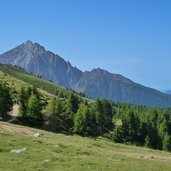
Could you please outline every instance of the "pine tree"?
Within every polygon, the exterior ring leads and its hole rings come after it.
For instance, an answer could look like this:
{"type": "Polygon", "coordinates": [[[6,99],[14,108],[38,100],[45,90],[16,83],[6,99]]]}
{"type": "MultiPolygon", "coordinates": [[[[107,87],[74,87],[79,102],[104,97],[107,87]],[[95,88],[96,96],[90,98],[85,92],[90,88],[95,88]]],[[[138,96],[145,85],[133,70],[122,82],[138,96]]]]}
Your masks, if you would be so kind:
{"type": "Polygon", "coordinates": [[[170,151],[171,151],[171,136],[167,134],[166,134],[163,140],[163,150],[170,151]]]}
{"type": "Polygon", "coordinates": [[[43,123],[43,121],[42,106],[39,100],[37,99],[36,95],[32,94],[29,99],[28,101],[27,112],[26,117],[28,120],[29,125],[37,127],[41,127],[43,123]]]}
{"type": "Polygon", "coordinates": [[[151,141],[149,136],[147,135],[145,139],[145,142],[144,146],[150,148],[151,146],[151,141]]]}
{"type": "Polygon", "coordinates": [[[81,104],[75,116],[74,121],[74,132],[81,135],[86,136],[93,135],[94,133],[94,129],[93,131],[94,127],[92,117],[89,109],[86,105],[82,104],[81,104]]]}
{"type": "Polygon", "coordinates": [[[113,115],[112,111],[112,107],[109,101],[107,100],[103,100],[102,103],[102,112],[104,120],[104,125],[103,126],[106,131],[108,131],[112,129],[113,127],[112,119],[113,115]]]}
{"type": "Polygon", "coordinates": [[[71,94],[69,97],[68,101],[68,105],[70,109],[73,113],[76,113],[78,109],[79,101],[78,102],[78,97],[72,93],[71,94]]]}
{"type": "Polygon", "coordinates": [[[113,131],[111,131],[111,134],[112,138],[115,142],[122,143],[124,140],[125,131],[124,130],[124,125],[123,121],[119,118],[115,118],[113,119],[114,127],[113,131]]]}
{"type": "Polygon", "coordinates": [[[94,104],[95,115],[96,117],[96,121],[99,126],[100,126],[104,125],[102,123],[104,122],[103,111],[102,104],[100,100],[98,99],[100,98],[97,98],[94,104]]]}
{"type": "Polygon", "coordinates": [[[60,100],[55,98],[51,98],[45,110],[47,112],[45,112],[48,117],[49,122],[50,120],[50,124],[49,126],[52,131],[56,132],[63,131],[62,127],[63,125],[63,123],[61,123],[62,111],[62,105],[60,100]]]}
{"type": "Polygon", "coordinates": [[[10,112],[12,108],[12,106],[13,104],[11,95],[10,94],[10,90],[4,82],[0,82],[0,117],[4,120],[6,117],[9,111],[10,112]]]}
{"type": "Polygon", "coordinates": [[[51,98],[48,103],[47,107],[46,108],[46,114],[47,116],[51,116],[51,117],[55,116],[57,111],[56,107],[57,103],[57,99],[55,98],[51,98]]]}
{"type": "Polygon", "coordinates": [[[27,111],[27,107],[28,99],[29,98],[28,94],[23,87],[22,87],[18,95],[19,105],[19,112],[23,120],[25,120],[26,115],[27,111]]]}

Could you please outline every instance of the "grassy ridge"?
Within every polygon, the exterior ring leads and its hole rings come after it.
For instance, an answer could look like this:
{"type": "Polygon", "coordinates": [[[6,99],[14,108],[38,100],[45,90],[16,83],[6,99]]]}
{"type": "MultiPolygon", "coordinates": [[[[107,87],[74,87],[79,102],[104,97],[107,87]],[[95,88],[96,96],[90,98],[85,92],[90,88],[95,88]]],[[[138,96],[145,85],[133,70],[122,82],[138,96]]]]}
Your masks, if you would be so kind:
{"type": "MultiPolygon", "coordinates": [[[[24,127],[19,127],[26,129],[36,132],[42,133],[45,135],[39,138],[31,136],[27,136],[21,133],[8,132],[0,127],[0,170],[7,171],[16,171],[25,170],[29,171],[40,170],[52,170],[56,171],[61,170],[72,171],[102,170],[109,171],[107,170],[124,171],[163,171],[169,171],[171,167],[171,155],[170,153],[153,150],[131,146],[126,145],[116,144],[106,139],[102,138],[90,139],[92,138],[85,138],[77,136],[68,136],[61,134],[55,134],[40,130],[24,127]],[[27,152],[16,154],[10,152],[12,149],[27,148],[28,150],[27,152]],[[146,158],[142,156],[148,156],[153,154],[154,158],[146,158]]],[[[15,128],[20,126],[14,125],[9,125],[15,128]]],[[[0,126],[7,123],[0,122],[0,126]]]]}
{"type": "Polygon", "coordinates": [[[56,84],[53,83],[42,79],[37,77],[37,76],[34,75],[27,72],[20,68],[9,65],[4,65],[0,64],[0,68],[1,72],[5,72],[4,73],[14,77],[17,79],[41,89],[46,91],[50,93],[55,95],[55,94],[58,88],[58,90],[63,90],[64,90],[64,91],[69,93],[69,91],[56,84]]]}
{"type": "MultiPolygon", "coordinates": [[[[71,94],[71,90],[65,89],[65,88],[54,83],[40,78],[39,77],[27,72],[24,70],[20,68],[15,66],[9,65],[0,64],[0,80],[6,81],[13,92],[12,94],[15,96],[17,96],[18,91],[20,90],[23,85],[23,87],[34,86],[39,89],[40,92],[45,99],[48,99],[53,96],[56,96],[56,93],[62,91],[65,96],[69,96],[67,95],[71,94]]],[[[87,100],[88,101],[92,101],[92,100],[81,96],[78,94],[76,94],[80,97],[87,100]]]]}
{"type": "MultiPolygon", "coordinates": [[[[0,80],[5,81],[8,85],[10,88],[12,92],[11,93],[13,97],[13,98],[17,98],[16,97],[18,93],[22,86],[23,87],[28,87],[33,85],[28,83],[30,82],[25,82],[24,80],[20,79],[16,78],[18,77],[12,76],[14,75],[18,72],[20,71],[16,71],[16,73],[11,71],[11,73],[14,73],[10,75],[9,70],[7,70],[10,68],[6,67],[9,68],[6,70],[5,71],[6,66],[0,65],[0,80]]],[[[40,92],[44,99],[48,99],[53,96],[54,96],[54,95],[40,88],[38,88],[39,92],[40,92]]]]}

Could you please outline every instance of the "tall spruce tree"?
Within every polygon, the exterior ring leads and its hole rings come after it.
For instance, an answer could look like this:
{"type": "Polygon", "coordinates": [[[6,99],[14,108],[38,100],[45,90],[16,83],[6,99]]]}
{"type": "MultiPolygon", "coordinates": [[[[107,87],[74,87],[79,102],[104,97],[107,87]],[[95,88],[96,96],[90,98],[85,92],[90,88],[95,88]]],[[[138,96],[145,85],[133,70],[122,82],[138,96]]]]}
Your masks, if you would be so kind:
{"type": "Polygon", "coordinates": [[[23,86],[20,90],[19,94],[18,95],[19,105],[19,109],[20,117],[21,115],[23,122],[26,118],[24,117],[26,117],[27,109],[27,105],[29,96],[25,89],[24,88],[23,86]]]}
{"type": "Polygon", "coordinates": [[[109,101],[105,99],[105,100],[102,101],[102,110],[103,114],[102,112],[104,120],[104,125],[103,126],[106,132],[107,132],[113,128],[112,117],[113,117],[112,108],[112,107],[109,101]]]}
{"type": "Polygon", "coordinates": [[[77,96],[72,93],[71,94],[68,99],[68,105],[70,109],[73,113],[76,113],[78,109],[79,101],[77,96]]]}
{"type": "Polygon", "coordinates": [[[79,108],[76,114],[75,113],[74,124],[74,132],[81,135],[85,136],[89,136],[94,134],[94,126],[92,116],[90,111],[88,107],[89,106],[87,106],[83,104],[82,103],[79,107],[79,108]]]}
{"type": "Polygon", "coordinates": [[[39,100],[36,96],[37,95],[32,94],[29,99],[28,102],[26,117],[28,119],[28,123],[29,125],[37,127],[41,127],[43,123],[42,105],[41,104],[39,100]]]}
{"type": "Polygon", "coordinates": [[[6,83],[2,82],[0,82],[0,118],[1,116],[2,120],[5,120],[7,116],[8,112],[10,112],[12,108],[13,102],[12,103],[12,98],[10,94],[10,90],[7,86],[6,83]]]}
{"type": "Polygon", "coordinates": [[[167,134],[166,134],[163,140],[163,150],[170,151],[171,151],[171,136],[167,134]]]}

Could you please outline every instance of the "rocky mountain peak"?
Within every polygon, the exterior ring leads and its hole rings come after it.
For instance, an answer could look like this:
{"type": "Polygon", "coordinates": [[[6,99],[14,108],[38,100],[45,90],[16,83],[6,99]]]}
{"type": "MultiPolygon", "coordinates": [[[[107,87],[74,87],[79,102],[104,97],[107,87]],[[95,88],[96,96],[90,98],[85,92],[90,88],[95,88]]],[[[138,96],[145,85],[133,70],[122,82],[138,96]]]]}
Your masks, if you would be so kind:
{"type": "Polygon", "coordinates": [[[22,46],[22,48],[26,51],[30,53],[35,53],[36,52],[41,53],[39,52],[43,53],[46,53],[46,51],[44,47],[37,43],[33,43],[33,42],[29,40],[25,42],[22,46]]]}
{"type": "Polygon", "coordinates": [[[29,40],[24,43],[9,51],[1,55],[0,56],[0,63],[6,64],[10,64],[19,66],[27,71],[31,72],[37,75],[41,75],[44,79],[51,80],[65,87],[72,88],[75,84],[80,78],[82,74],[82,72],[78,69],[74,67],[68,62],[67,62],[62,58],[58,55],[52,52],[46,50],[44,47],[37,43],[33,43],[33,42],[29,40]]]}
{"type": "Polygon", "coordinates": [[[103,72],[104,70],[100,68],[96,68],[90,71],[92,72],[99,73],[99,72],[103,72]]]}
{"type": "Polygon", "coordinates": [[[25,43],[25,46],[33,46],[33,42],[29,40],[28,39],[25,43]]]}
{"type": "Polygon", "coordinates": [[[111,73],[106,70],[100,68],[96,68],[92,70],[88,73],[92,73],[91,74],[96,76],[99,75],[100,77],[104,76],[102,77],[115,78],[117,80],[121,80],[125,82],[133,82],[131,80],[125,77],[120,74],[115,74],[111,73]]]}

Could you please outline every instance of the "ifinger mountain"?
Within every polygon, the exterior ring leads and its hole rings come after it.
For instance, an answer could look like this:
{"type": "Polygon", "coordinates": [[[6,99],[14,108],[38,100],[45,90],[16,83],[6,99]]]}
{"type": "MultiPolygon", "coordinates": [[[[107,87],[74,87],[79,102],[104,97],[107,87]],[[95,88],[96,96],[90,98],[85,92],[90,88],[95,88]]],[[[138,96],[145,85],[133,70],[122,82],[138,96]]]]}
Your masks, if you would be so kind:
{"type": "Polygon", "coordinates": [[[90,71],[83,72],[77,68],[72,66],[69,62],[67,62],[62,58],[58,55],[46,50],[45,48],[37,43],[33,43],[30,41],[26,41],[28,42],[22,44],[11,50],[1,55],[0,56],[0,63],[5,64],[10,64],[19,66],[26,70],[26,71],[31,72],[36,75],[41,75],[44,79],[51,80],[56,83],[60,85],[65,87],[70,88],[78,92],[83,92],[89,97],[94,99],[98,96],[101,100],[105,98],[107,99],[116,101],[150,106],[157,107],[171,107],[171,96],[160,92],[154,89],[143,86],[132,81],[119,74],[114,74],[102,69],[94,69],[90,71]]]}

